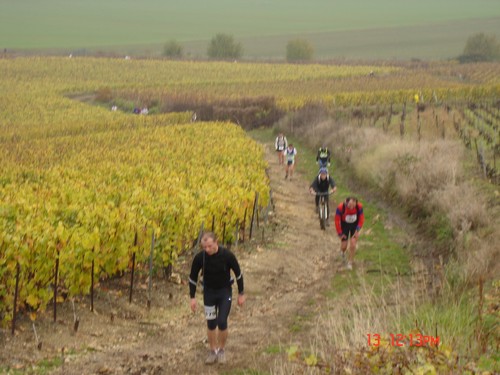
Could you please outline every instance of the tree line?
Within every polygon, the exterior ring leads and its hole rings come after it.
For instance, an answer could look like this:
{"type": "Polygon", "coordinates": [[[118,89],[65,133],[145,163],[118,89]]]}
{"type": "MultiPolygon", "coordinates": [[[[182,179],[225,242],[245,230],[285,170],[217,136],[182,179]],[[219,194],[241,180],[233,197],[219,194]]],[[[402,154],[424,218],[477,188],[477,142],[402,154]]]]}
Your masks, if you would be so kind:
{"type": "MultiPolygon", "coordinates": [[[[232,35],[223,33],[217,33],[211,40],[207,49],[207,55],[210,59],[219,60],[235,60],[240,59],[243,55],[243,47],[241,43],[236,41],[232,35]]],[[[314,54],[314,49],[311,43],[304,39],[295,39],[288,42],[286,48],[286,60],[289,62],[312,61],[314,54]]],[[[163,51],[163,55],[169,58],[176,59],[182,59],[184,55],[184,50],[182,44],[175,40],[170,40],[165,45],[163,51]]]]}
{"type": "MultiPolygon", "coordinates": [[[[470,36],[467,40],[462,54],[456,58],[461,63],[488,61],[500,61],[500,44],[494,34],[488,35],[482,32],[470,36]]],[[[243,47],[241,43],[236,41],[232,35],[224,33],[218,33],[210,40],[207,50],[207,55],[210,59],[219,60],[235,60],[240,59],[243,55],[243,47]]],[[[289,40],[286,46],[285,55],[287,62],[305,62],[312,61],[314,57],[314,48],[311,42],[305,39],[298,38],[289,40]]],[[[163,56],[174,59],[182,59],[184,55],[184,49],[181,43],[175,40],[170,40],[165,45],[163,51],[163,56]]]]}

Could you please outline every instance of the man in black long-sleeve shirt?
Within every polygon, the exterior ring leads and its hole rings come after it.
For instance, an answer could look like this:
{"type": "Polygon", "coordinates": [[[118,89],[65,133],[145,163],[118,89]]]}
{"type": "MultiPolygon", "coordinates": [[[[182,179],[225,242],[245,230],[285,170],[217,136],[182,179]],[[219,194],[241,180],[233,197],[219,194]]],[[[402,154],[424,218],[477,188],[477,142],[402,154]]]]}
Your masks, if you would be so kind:
{"type": "Polygon", "coordinates": [[[317,193],[324,194],[328,210],[327,225],[329,225],[329,214],[330,210],[329,205],[329,198],[328,194],[331,187],[331,192],[332,194],[336,192],[336,185],[333,177],[329,176],[328,171],[326,167],[320,168],[318,176],[313,180],[310,186],[309,190],[311,194],[316,193],[315,201],[316,205],[316,212],[319,212],[319,207],[320,195],[317,193]]]}
{"type": "Polygon", "coordinates": [[[219,246],[214,233],[208,232],[203,235],[201,242],[203,249],[194,257],[189,278],[190,306],[193,312],[196,311],[197,303],[195,296],[198,277],[199,272],[202,271],[203,277],[203,284],[205,315],[207,320],[207,332],[210,352],[205,362],[207,364],[212,364],[216,362],[225,363],[225,354],[224,349],[228,334],[227,321],[231,306],[232,294],[232,290],[231,286],[233,282],[230,273],[231,269],[236,277],[238,289],[238,305],[242,306],[245,301],[243,278],[239,264],[234,254],[226,248],[219,246]]]}

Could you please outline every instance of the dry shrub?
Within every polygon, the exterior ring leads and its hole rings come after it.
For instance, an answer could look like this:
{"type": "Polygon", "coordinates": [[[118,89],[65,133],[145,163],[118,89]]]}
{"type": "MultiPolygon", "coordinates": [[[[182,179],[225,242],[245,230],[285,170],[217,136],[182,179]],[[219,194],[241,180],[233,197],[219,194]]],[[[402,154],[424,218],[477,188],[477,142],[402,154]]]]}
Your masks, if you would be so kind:
{"type": "Polygon", "coordinates": [[[325,143],[332,151],[332,147],[338,143],[332,141],[331,132],[332,125],[331,121],[326,120],[322,120],[317,123],[313,123],[308,127],[304,127],[302,137],[308,140],[308,143],[313,147],[319,146],[325,143]]]}
{"type": "Polygon", "coordinates": [[[292,134],[296,137],[301,139],[306,142],[312,147],[315,147],[323,142],[325,136],[332,132],[331,126],[335,127],[335,122],[329,120],[329,114],[323,105],[316,103],[309,103],[298,111],[287,115],[281,118],[274,125],[276,129],[286,134],[292,134]],[[318,124],[321,124],[321,134],[318,130],[318,124]]]}
{"type": "Polygon", "coordinates": [[[359,162],[359,158],[371,150],[372,147],[381,143],[389,142],[389,138],[385,135],[380,133],[375,128],[356,128],[344,125],[339,121],[334,121],[330,119],[322,119],[320,122],[311,124],[305,127],[297,129],[303,138],[307,139],[308,143],[315,147],[324,144],[330,147],[336,158],[343,162],[352,161],[359,162]],[[371,140],[378,139],[375,143],[371,140]]]}
{"type": "Polygon", "coordinates": [[[477,195],[477,193],[465,180],[461,180],[454,184],[447,184],[440,190],[435,190],[432,194],[432,200],[437,206],[441,210],[447,213],[450,223],[458,235],[460,233],[466,233],[471,230],[475,230],[482,227],[487,224],[489,218],[485,215],[486,209],[486,204],[483,198],[477,195]]]}
{"type": "Polygon", "coordinates": [[[463,173],[460,166],[460,153],[454,142],[448,141],[423,142],[419,143],[377,135],[375,129],[366,129],[358,133],[358,137],[365,136],[364,142],[362,138],[357,144],[365,147],[356,152],[352,159],[356,167],[358,177],[371,180],[381,189],[391,189],[390,193],[395,193],[406,202],[413,202],[417,201],[427,206],[430,211],[437,205],[445,212],[449,212],[454,205],[444,206],[445,201],[441,200],[441,194],[446,195],[448,187],[454,188],[459,180],[463,179],[463,173]]]}
{"type": "Polygon", "coordinates": [[[497,277],[500,273],[500,262],[496,261],[500,258],[500,247],[496,244],[500,243],[500,229],[496,228],[491,232],[482,236],[475,232],[461,232],[457,238],[460,248],[458,252],[458,262],[461,268],[462,276],[468,283],[473,283],[478,281],[480,277],[487,279],[491,277],[497,277]]]}
{"type": "Polygon", "coordinates": [[[314,103],[312,102],[305,105],[294,115],[294,122],[298,125],[304,125],[307,127],[311,124],[319,122],[328,117],[328,113],[325,107],[318,103],[314,103]]]}
{"type": "Polygon", "coordinates": [[[110,102],[113,98],[113,93],[110,87],[103,87],[99,89],[98,89],[95,95],[95,100],[99,102],[105,103],[110,102]]]}
{"type": "MultiPolygon", "coordinates": [[[[395,155],[399,153],[400,144],[394,142],[382,144],[372,143],[372,148],[361,150],[359,148],[353,152],[352,162],[355,167],[355,170],[358,177],[366,181],[371,181],[371,183],[381,188],[385,186],[388,181],[392,181],[391,175],[395,169],[394,162],[395,155]]],[[[365,143],[361,140],[358,145],[365,143]]]]}

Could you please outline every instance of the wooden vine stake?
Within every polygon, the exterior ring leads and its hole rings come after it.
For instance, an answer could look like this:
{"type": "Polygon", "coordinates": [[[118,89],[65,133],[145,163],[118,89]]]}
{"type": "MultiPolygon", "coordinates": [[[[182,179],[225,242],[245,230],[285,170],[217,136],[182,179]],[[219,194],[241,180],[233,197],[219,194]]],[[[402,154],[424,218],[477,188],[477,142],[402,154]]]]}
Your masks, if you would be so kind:
{"type": "Polygon", "coordinates": [[[245,210],[242,225],[242,243],[246,242],[245,241],[245,238],[246,222],[247,213],[248,207],[245,207],[245,210]]]}
{"type": "Polygon", "coordinates": [[[92,248],[92,254],[91,273],[91,288],[90,292],[91,302],[91,307],[90,309],[92,313],[94,310],[94,268],[95,264],[94,257],[94,248],[92,248]]]}
{"type": "Polygon", "coordinates": [[[249,240],[251,240],[255,216],[256,215],[256,211],[258,204],[259,193],[257,192],[256,191],[253,208],[252,215],[251,219],[249,236],[249,240]]]}
{"type": "Polygon", "coordinates": [[[147,308],[149,309],[151,306],[151,295],[153,271],[153,260],[155,241],[155,234],[153,229],[152,237],[150,253],[149,262],[149,274],[148,293],[147,308]]]}
{"type": "Polygon", "coordinates": [[[400,137],[403,138],[404,138],[405,132],[405,128],[406,110],[406,102],[404,102],[402,112],[400,124],[400,137]]]}
{"type": "Polygon", "coordinates": [[[239,236],[239,230],[240,228],[239,223],[239,219],[237,219],[235,226],[235,232],[234,236],[235,242],[235,248],[239,247],[238,246],[239,236]]]}
{"type": "Polygon", "coordinates": [[[390,126],[393,112],[393,103],[391,103],[388,115],[386,121],[384,122],[383,129],[384,132],[387,132],[390,126]]]}
{"type": "Polygon", "coordinates": [[[264,225],[267,225],[268,221],[269,212],[273,209],[272,206],[273,206],[272,199],[272,189],[270,189],[270,195],[268,204],[264,212],[264,225]]]}
{"type": "Polygon", "coordinates": [[[39,339],[36,329],[34,321],[32,321],[32,326],[34,333],[35,337],[35,341],[37,349],[40,350],[42,349],[42,343],[39,339]]]}
{"type": "Polygon", "coordinates": [[[54,279],[54,285],[53,306],[53,321],[56,322],[57,316],[57,296],[58,282],[59,262],[59,250],[58,248],[57,252],[55,268],[54,279]]]}
{"type": "Polygon", "coordinates": [[[135,234],[133,247],[134,245],[134,251],[132,255],[132,263],[131,276],[129,292],[129,303],[133,302],[132,301],[133,288],[134,278],[135,264],[136,252],[135,250],[137,246],[138,240],[138,234],[136,229],[135,234]]]}
{"type": "Polygon", "coordinates": [[[421,125],[422,125],[419,112],[417,110],[417,130],[418,142],[422,141],[421,140],[421,125]]]}
{"type": "Polygon", "coordinates": [[[75,333],[78,331],[79,325],[79,318],[76,313],[75,304],[74,306],[74,301],[73,299],[71,300],[72,304],[74,319],[74,324],[73,329],[75,333]]]}
{"type": "Polygon", "coordinates": [[[132,255],[132,263],[131,276],[129,292],[129,303],[133,302],[132,301],[133,289],[134,280],[135,264],[136,257],[136,253],[135,251],[132,255]]]}
{"type": "Polygon", "coordinates": [[[11,331],[13,336],[15,333],[15,329],[17,314],[17,308],[18,290],[19,286],[20,270],[20,265],[21,264],[17,263],[16,268],[16,276],[15,289],[14,298],[13,313],[12,326],[12,330],[11,331]]]}

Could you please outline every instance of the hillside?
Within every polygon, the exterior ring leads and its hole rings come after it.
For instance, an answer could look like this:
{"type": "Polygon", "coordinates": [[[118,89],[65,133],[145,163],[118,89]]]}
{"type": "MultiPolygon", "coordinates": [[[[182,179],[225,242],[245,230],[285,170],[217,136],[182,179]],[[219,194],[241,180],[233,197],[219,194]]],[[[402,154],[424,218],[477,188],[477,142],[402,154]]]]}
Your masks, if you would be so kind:
{"type": "Polygon", "coordinates": [[[467,1],[442,0],[438,2],[430,0],[396,2],[389,0],[338,1],[316,0],[307,3],[302,0],[248,1],[215,0],[208,4],[200,0],[178,1],[147,0],[142,2],[111,0],[101,1],[95,0],[83,2],[76,0],[65,1],[49,0],[42,1],[4,1],[0,18],[0,49],[15,53],[42,53],[84,55],[108,54],[156,57],[161,55],[164,43],[174,39],[184,45],[186,58],[205,58],[208,42],[217,33],[229,33],[242,42],[245,59],[284,60],[286,42],[297,37],[308,39],[314,47],[317,59],[392,59],[403,60],[418,59],[433,60],[454,58],[461,53],[468,37],[477,32],[500,35],[500,10],[496,2],[488,0],[467,1]]]}

